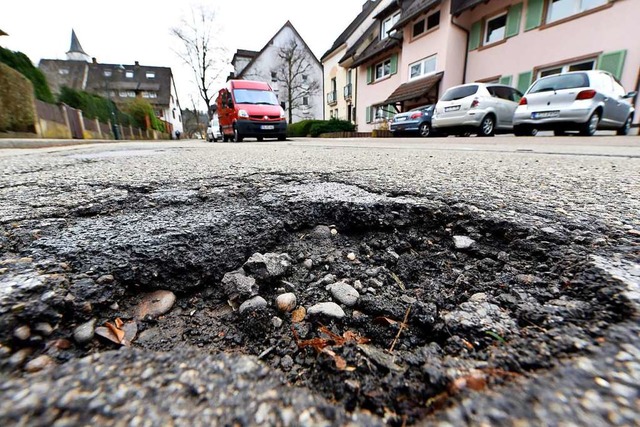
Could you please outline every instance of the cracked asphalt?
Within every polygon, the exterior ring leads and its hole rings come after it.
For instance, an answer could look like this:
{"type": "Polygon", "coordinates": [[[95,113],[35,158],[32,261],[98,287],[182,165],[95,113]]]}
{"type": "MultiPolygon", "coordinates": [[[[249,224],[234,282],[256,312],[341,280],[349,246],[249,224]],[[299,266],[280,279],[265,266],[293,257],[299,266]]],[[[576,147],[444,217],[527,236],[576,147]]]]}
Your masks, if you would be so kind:
{"type": "Polygon", "coordinates": [[[387,417],[361,409],[351,412],[307,387],[294,390],[252,356],[227,354],[209,356],[177,347],[166,353],[141,349],[96,352],[84,358],[68,356],[58,368],[25,373],[17,355],[28,346],[16,341],[17,319],[42,318],[55,327],[63,315],[54,310],[56,298],[68,311],[85,312],[123,297],[125,289],[110,289],[107,295],[91,295],[93,307],[54,293],[68,286],[55,281],[62,275],[93,276],[114,274],[119,281],[157,288],[164,284],[179,293],[201,288],[204,278],[217,278],[241,264],[254,247],[269,248],[296,217],[290,211],[279,211],[278,205],[331,203],[335,206],[372,206],[394,202],[438,212],[442,210],[549,236],[558,245],[580,244],[590,253],[590,265],[621,291],[612,297],[624,307],[623,320],[600,328],[576,354],[567,354],[548,367],[488,388],[462,388],[447,405],[413,422],[421,425],[637,425],[640,406],[640,353],[638,316],[640,284],[640,136],[618,137],[604,135],[595,137],[477,138],[354,140],[303,139],[280,142],[209,143],[194,141],[110,143],[22,150],[0,149],[0,296],[1,352],[0,419],[7,425],[76,425],[100,422],[133,425],[199,424],[206,425],[370,425],[392,423],[387,417]],[[199,372],[198,366],[212,366],[199,372]]]}

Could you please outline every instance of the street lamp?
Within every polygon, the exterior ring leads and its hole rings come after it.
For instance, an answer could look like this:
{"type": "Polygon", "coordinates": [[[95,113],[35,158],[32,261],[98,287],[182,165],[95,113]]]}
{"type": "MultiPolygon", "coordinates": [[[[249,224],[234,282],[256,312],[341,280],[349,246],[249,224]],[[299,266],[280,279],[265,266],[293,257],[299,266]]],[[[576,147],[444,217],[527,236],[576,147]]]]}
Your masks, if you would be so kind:
{"type": "MultiPolygon", "coordinates": [[[[110,74],[107,76],[106,70],[104,70],[103,74],[107,96],[110,105],[112,120],[111,119],[112,130],[115,140],[121,139],[120,130],[117,121],[117,117],[116,113],[115,104],[112,100],[111,97],[109,85],[109,81],[113,78],[113,70],[110,70],[110,74]],[[109,77],[109,79],[106,78],[109,77]]],[[[124,71],[124,66],[120,64],[119,66],[114,67],[116,71],[120,72],[124,71]]]]}

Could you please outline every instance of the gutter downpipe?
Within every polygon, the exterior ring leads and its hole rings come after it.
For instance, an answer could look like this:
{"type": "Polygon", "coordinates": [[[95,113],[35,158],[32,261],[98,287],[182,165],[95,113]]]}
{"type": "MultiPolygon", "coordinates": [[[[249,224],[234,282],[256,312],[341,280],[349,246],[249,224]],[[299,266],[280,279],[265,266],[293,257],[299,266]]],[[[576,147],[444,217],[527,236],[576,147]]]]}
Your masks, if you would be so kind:
{"type": "Polygon", "coordinates": [[[468,30],[454,21],[454,17],[452,14],[451,20],[451,24],[461,30],[466,34],[465,53],[463,72],[462,84],[466,83],[467,68],[469,51],[468,47],[469,43],[470,34],[470,30],[468,30]]]}

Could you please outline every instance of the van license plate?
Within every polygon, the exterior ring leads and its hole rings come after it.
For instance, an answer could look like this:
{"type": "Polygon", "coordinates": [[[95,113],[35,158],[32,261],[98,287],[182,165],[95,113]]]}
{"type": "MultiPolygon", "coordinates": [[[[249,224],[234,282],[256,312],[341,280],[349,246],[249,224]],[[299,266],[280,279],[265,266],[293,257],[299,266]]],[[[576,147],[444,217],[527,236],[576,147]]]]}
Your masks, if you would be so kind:
{"type": "Polygon", "coordinates": [[[262,125],[261,128],[263,130],[273,130],[275,129],[274,125],[262,125]]]}
{"type": "Polygon", "coordinates": [[[453,106],[445,107],[444,111],[446,112],[455,111],[461,110],[460,109],[461,105],[455,105],[453,106]]]}

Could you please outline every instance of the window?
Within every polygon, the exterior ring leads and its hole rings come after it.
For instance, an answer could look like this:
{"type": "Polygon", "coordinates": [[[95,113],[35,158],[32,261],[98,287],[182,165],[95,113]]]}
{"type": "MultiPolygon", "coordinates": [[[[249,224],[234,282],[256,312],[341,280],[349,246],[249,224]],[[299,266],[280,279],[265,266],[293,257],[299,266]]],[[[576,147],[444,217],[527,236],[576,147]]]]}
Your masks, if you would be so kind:
{"type": "Polygon", "coordinates": [[[386,77],[390,75],[391,73],[391,60],[389,59],[380,63],[376,64],[375,69],[375,80],[378,80],[386,77]]]}
{"type": "Polygon", "coordinates": [[[487,86],[487,89],[492,96],[502,99],[514,102],[519,102],[522,97],[522,95],[519,91],[515,89],[510,87],[500,86],[487,86]]]}
{"type": "Polygon", "coordinates": [[[412,35],[414,38],[424,33],[425,31],[425,21],[424,19],[417,22],[413,25],[413,31],[412,35]]]}
{"type": "Polygon", "coordinates": [[[146,78],[149,79],[155,79],[155,72],[153,71],[147,71],[146,74],[146,78]]]}
{"type": "Polygon", "coordinates": [[[157,93],[155,92],[142,92],[142,96],[143,98],[154,99],[158,97],[157,93]]]}
{"type": "Polygon", "coordinates": [[[427,30],[430,30],[434,28],[439,26],[440,18],[440,12],[439,10],[427,17],[427,30]]]}
{"type": "Polygon", "coordinates": [[[396,12],[396,13],[389,17],[384,20],[381,25],[381,39],[385,39],[389,36],[388,32],[392,30],[391,29],[398,21],[400,17],[400,12],[396,12]]]}
{"type": "Polygon", "coordinates": [[[112,70],[104,70],[103,73],[104,77],[111,77],[112,75],[112,70]]]}
{"type": "Polygon", "coordinates": [[[136,95],[135,91],[131,91],[121,90],[120,92],[119,90],[118,96],[122,98],[135,98],[136,96],[136,95]]]}
{"type": "Polygon", "coordinates": [[[505,38],[505,34],[507,19],[507,13],[502,14],[494,17],[487,20],[485,31],[485,38],[484,43],[485,45],[497,42],[505,38]]]}
{"type": "Polygon", "coordinates": [[[304,106],[308,106],[309,104],[309,98],[308,96],[304,96],[302,100],[302,105],[304,106]]]}
{"type": "Polygon", "coordinates": [[[68,75],[69,73],[69,69],[63,68],[61,69],[59,69],[59,74],[62,75],[68,75]]]}
{"type": "Polygon", "coordinates": [[[308,78],[308,76],[303,74],[302,76],[302,80],[303,82],[307,82],[308,78]]]}
{"type": "Polygon", "coordinates": [[[277,72],[272,71],[271,74],[271,81],[273,82],[277,82],[277,72]]]}
{"type": "Polygon", "coordinates": [[[548,7],[547,18],[548,23],[563,19],[572,15],[578,14],[586,11],[606,4],[609,0],[551,0],[548,7]]]}
{"type": "Polygon", "coordinates": [[[133,78],[134,76],[134,72],[131,70],[126,70],[125,74],[126,78],[133,78]]]}
{"type": "Polygon", "coordinates": [[[436,71],[436,54],[427,58],[414,63],[409,66],[409,80],[421,77],[432,73],[436,71]]]}
{"type": "Polygon", "coordinates": [[[558,74],[571,71],[582,71],[591,70],[595,69],[596,59],[589,59],[571,63],[555,66],[543,69],[538,72],[537,78],[545,77],[551,75],[558,74]]]}

